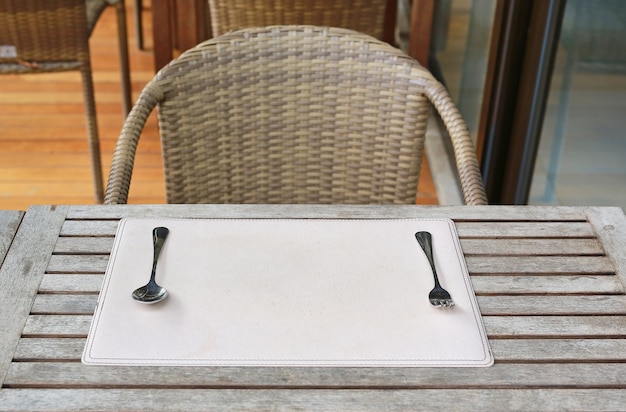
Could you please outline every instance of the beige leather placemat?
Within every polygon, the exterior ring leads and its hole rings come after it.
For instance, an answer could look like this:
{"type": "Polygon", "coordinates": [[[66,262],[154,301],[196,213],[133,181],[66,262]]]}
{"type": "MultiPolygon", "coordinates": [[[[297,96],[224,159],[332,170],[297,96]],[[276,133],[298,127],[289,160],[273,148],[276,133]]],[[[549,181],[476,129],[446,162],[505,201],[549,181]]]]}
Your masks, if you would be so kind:
{"type": "Polygon", "coordinates": [[[334,220],[318,219],[124,219],[120,223],[83,356],[83,363],[115,365],[316,366],[490,366],[493,359],[453,222],[445,219],[334,220]],[[158,263],[156,279],[170,294],[166,300],[152,306],[132,300],[131,292],[148,281],[152,263],[152,228],[165,225],[170,230],[158,263]],[[415,238],[416,231],[431,231],[439,279],[457,304],[451,308],[436,308],[429,303],[428,294],[433,286],[433,276],[426,257],[415,238]]]}

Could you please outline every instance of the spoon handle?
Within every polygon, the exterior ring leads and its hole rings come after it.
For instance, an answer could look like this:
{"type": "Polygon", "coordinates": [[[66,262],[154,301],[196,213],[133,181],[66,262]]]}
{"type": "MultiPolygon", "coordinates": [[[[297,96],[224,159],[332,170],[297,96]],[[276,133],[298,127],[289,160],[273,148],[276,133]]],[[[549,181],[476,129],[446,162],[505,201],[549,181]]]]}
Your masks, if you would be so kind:
{"type": "Polygon", "coordinates": [[[156,270],[157,261],[164,243],[170,231],[165,227],[157,227],[153,229],[153,243],[154,249],[153,262],[151,276],[151,281],[154,281],[156,270]]]}

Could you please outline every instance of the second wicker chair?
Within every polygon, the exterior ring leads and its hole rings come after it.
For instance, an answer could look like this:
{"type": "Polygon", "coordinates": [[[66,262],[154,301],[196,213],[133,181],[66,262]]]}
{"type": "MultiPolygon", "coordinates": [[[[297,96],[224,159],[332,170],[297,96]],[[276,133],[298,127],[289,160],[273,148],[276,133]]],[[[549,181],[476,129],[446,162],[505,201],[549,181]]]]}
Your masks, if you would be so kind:
{"type": "Polygon", "coordinates": [[[346,28],[365,33],[391,44],[395,42],[395,27],[397,8],[397,0],[246,0],[208,0],[209,11],[212,35],[216,37],[236,29],[277,25],[307,25],[328,26],[346,28]]]}
{"type": "Polygon", "coordinates": [[[159,72],[145,88],[126,121],[115,150],[104,204],[123,204],[127,201],[137,143],[150,112],[157,106],[162,145],[168,203],[240,203],[415,204],[427,120],[431,104],[439,112],[452,140],[466,204],[486,204],[486,198],[472,142],[462,119],[443,86],[415,61],[398,50],[369,36],[345,29],[304,26],[275,26],[236,31],[205,42],[186,52],[159,72]]]}
{"type": "Polygon", "coordinates": [[[125,117],[131,107],[131,89],[124,0],[0,0],[0,44],[3,48],[0,54],[0,74],[23,74],[77,70],[81,72],[87,124],[87,131],[96,201],[103,202],[103,184],[95,99],[90,59],[89,38],[100,16],[106,7],[115,5],[117,18],[120,67],[122,92],[122,112],[125,117]]]}

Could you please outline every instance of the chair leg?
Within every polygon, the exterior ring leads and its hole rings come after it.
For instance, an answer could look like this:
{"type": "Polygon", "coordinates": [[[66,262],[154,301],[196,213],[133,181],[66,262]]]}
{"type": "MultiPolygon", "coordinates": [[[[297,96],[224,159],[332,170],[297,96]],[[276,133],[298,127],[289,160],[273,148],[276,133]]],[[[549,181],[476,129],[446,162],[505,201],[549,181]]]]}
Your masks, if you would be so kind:
{"type": "Polygon", "coordinates": [[[90,152],[94,185],[95,193],[95,199],[97,203],[102,203],[104,198],[103,193],[103,181],[98,130],[96,114],[96,110],[93,83],[91,69],[89,62],[87,62],[82,65],[81,72],[84,98],[89,148],[90,152]]]}
{"type": "Polygon", "coordinates": [[[136,32],[136,36],[137,46],[139,50],[144,50],[143,32],[142,15],[143,8],[143,4],[142,0],[134,0],[134,15],[136,32]]]}
{"type": "Polygon", "coordinates": [[[121,1],[116,4],[117,18],[119,55],[121,78],[122,94],[123,113],[124,119],[130,111],[132,106],[130,73],[129,56],[127,34],[126,15],[124,1],[121,1]]]}

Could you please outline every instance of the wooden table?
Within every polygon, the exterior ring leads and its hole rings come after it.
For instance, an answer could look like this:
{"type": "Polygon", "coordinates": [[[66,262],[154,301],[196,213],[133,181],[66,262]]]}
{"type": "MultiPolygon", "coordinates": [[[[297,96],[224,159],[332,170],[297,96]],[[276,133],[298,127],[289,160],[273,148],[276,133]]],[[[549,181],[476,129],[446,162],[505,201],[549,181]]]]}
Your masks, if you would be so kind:
{"type": "Polygon", "coordinates": [[[0,271],[0,410],[294,410],[564,410],[626,410],[626,218],[620,208],[465,206],[458,207],[382,206],[321,206],[179,205],[131,206],[38,206],[28,209],[0,271]],[[130,217],[277,217],[358,218],[450,217],[455,221],[495,358],[495,365],[488,368],[391,368],[129,367],[83,366],[80,359],[119,218],[130,217]]]}

